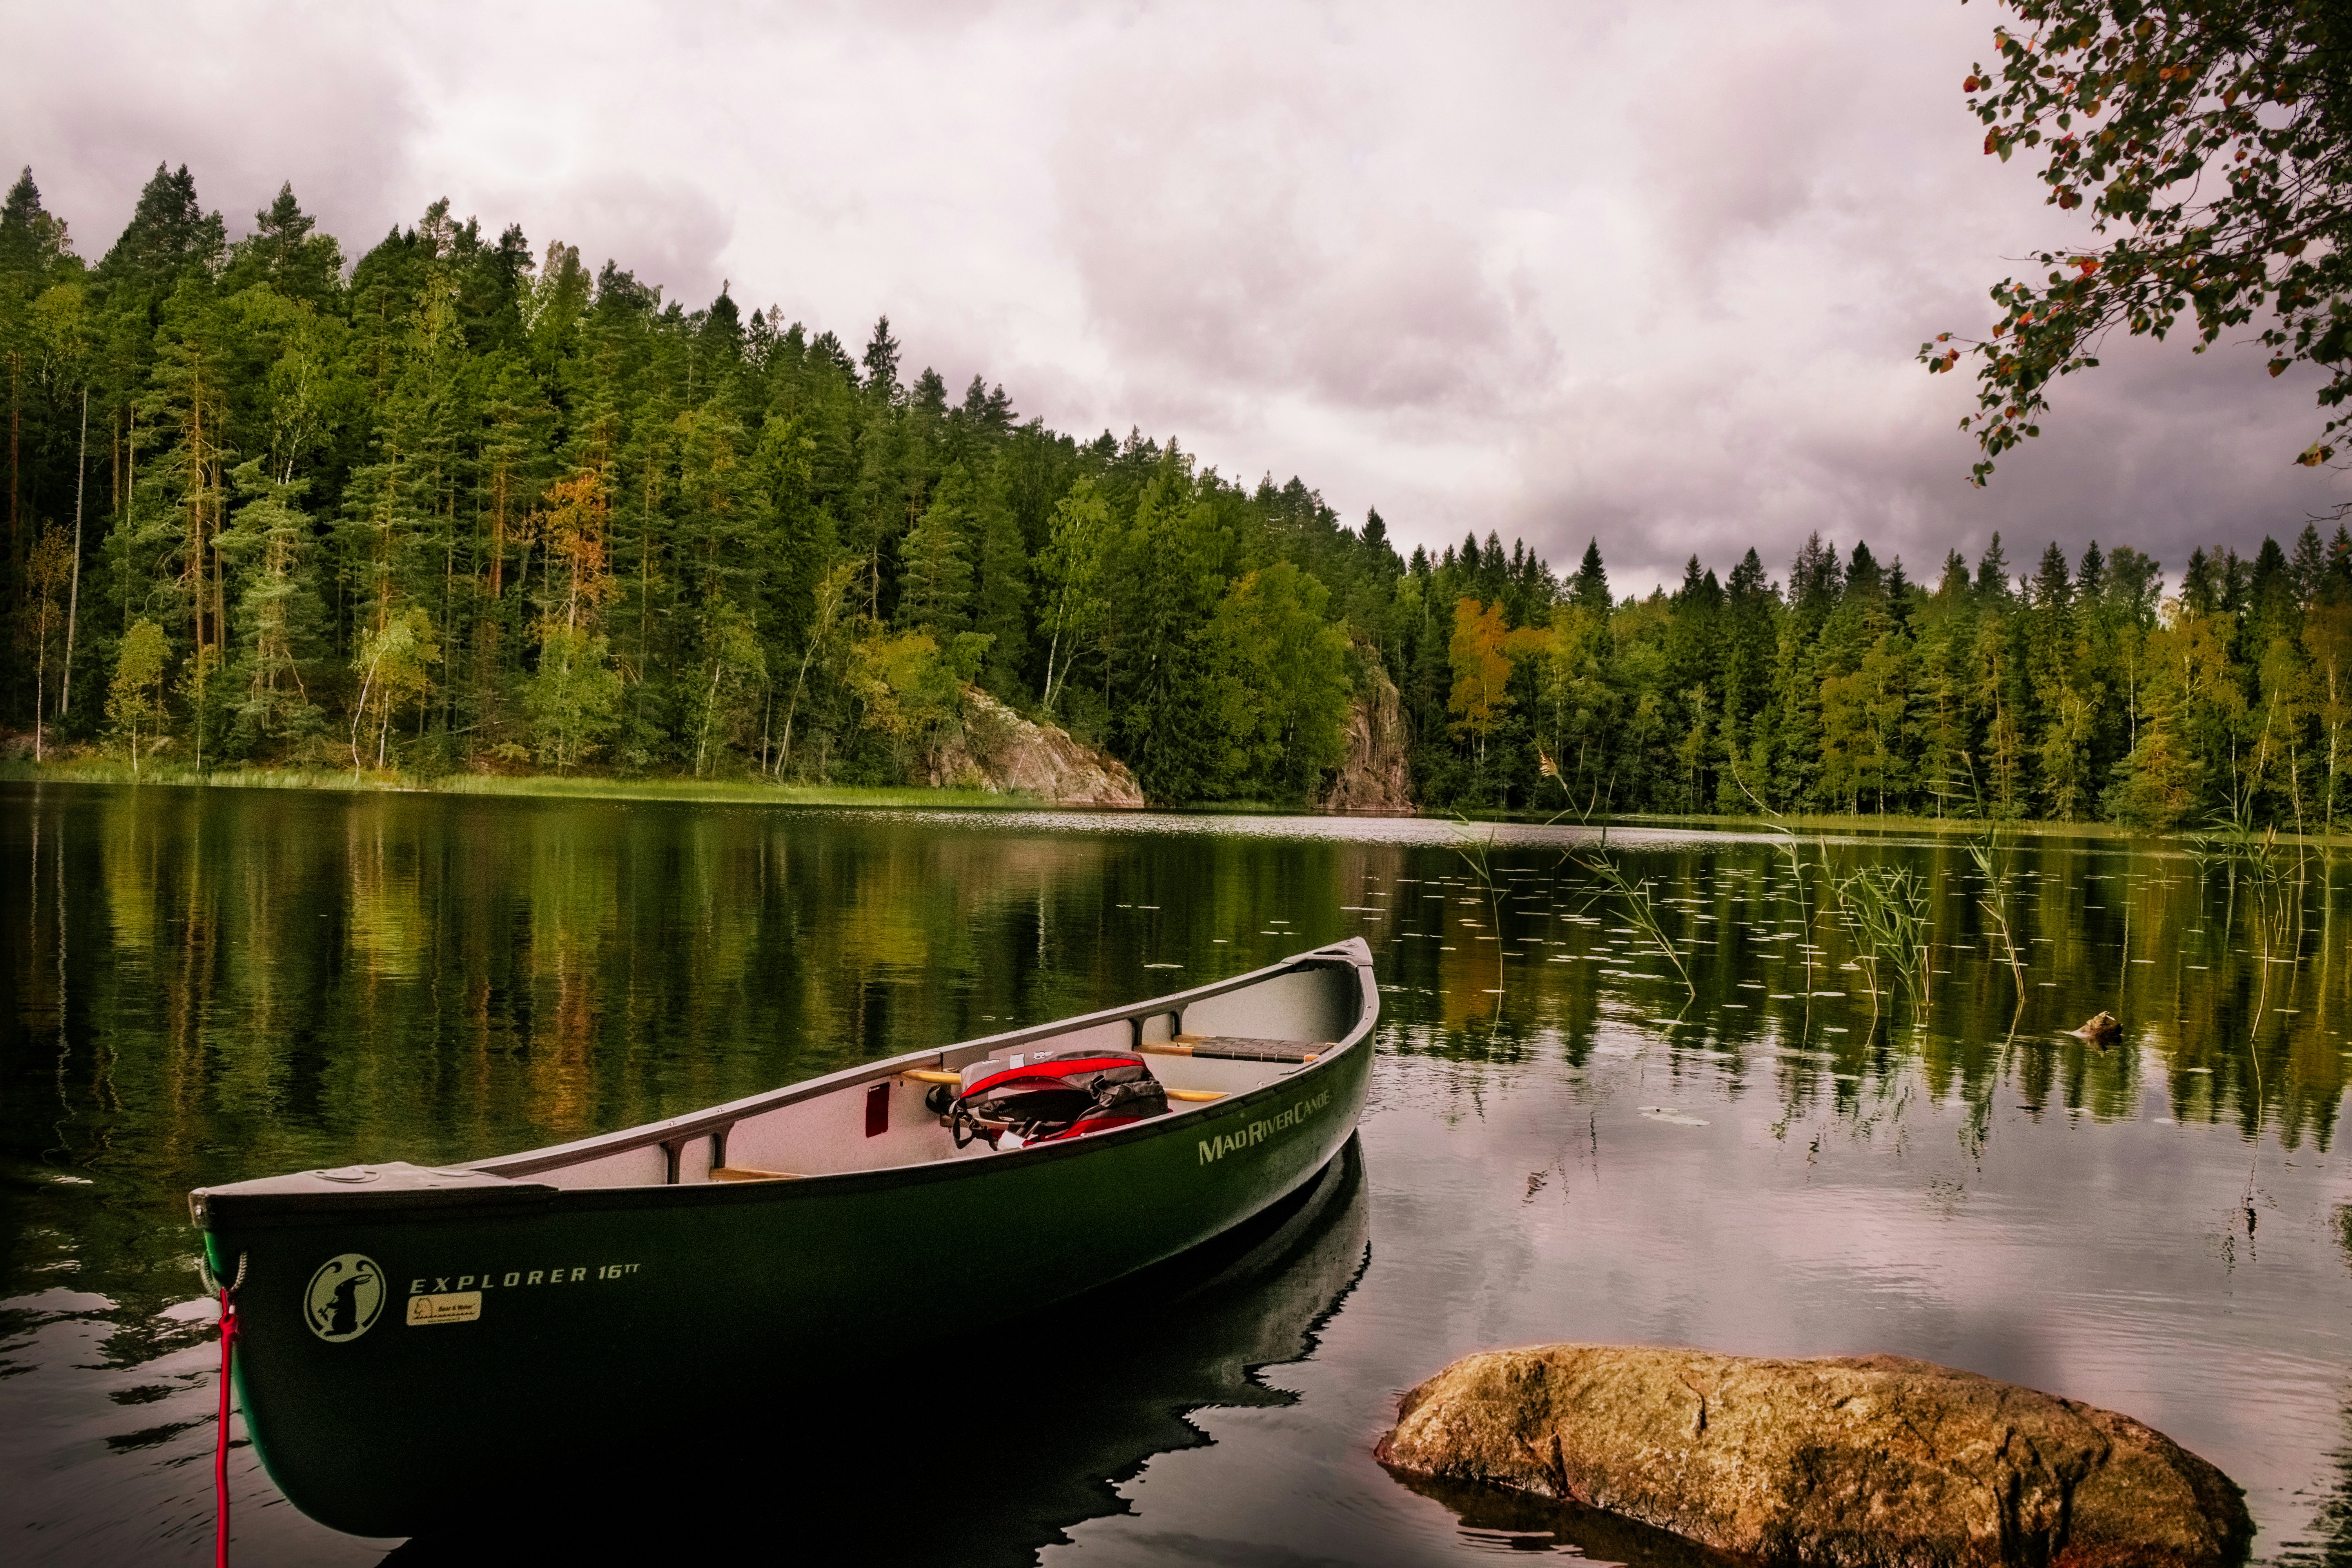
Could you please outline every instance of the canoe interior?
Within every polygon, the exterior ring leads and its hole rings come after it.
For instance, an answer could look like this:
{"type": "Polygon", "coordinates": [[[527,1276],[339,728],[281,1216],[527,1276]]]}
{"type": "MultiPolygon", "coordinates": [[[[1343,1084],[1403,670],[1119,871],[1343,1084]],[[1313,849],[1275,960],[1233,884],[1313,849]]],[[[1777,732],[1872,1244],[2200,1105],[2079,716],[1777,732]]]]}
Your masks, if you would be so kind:
{"type": "Polygon", "coordinates": [[[1086,1048],[1142,1051],[1155,1077],[1177,1097],[1171,1114],[1204,1109],[1221,1099],[1242,1095],[1295,1073],[1346,1038],[1359,1021],[1360,1006],[1353,972],[1327,966],[1277,968],[1232,990],[1186,994],[1109,1017],[1097,1015],[925,1052],[716,1110],[562,1146],[478,1162],[466,1169],[571,1190],[708,1183],[713,1172],[803,1178],[992,1156],[984,1142],[956,1148],[950,1130],[924,1101],[934,1083],[908,1073],[959,1073],[971,1062],[1086,1048]],[[1223,1039],[1294,1047],[1295,1060],[1235,1059],[1187,1053],[1223,1039]]]}
{"type": "Polygon", "coordinates": [[[424,1191],[508,1189],[586,1193],[829,1177],[1041,1153],[1069,1142],[992,1151],[983,1141],[960,1148],[926,1096],[974,1062],[1087,1048],[1140,1052],[1171,1096],[1170,1114],[1149,1124],[1213,1116],[1219,1108],[1311,1068],[1362,1037],[1378,1008],[1366,981],[1370,952],[1359,938],[1188,992],[868,1064],[689,1114],[560,1145],[432,1169],[397,1162],[266,1177],[200,1190],[191,1195],[193,1215],[208,1229],[224,1204],[254,1215],[254,1205],[398,1203],[424,1191]]]}

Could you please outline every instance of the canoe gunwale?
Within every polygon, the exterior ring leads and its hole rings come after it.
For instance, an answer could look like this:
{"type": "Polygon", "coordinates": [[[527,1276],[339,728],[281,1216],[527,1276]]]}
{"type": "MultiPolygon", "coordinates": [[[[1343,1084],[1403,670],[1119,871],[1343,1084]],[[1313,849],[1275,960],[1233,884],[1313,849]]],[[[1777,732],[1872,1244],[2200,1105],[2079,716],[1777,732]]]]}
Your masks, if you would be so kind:
{"type": "Polygon", "coordinates": [[[877,1189],[953,1181],[982,1173],[1004,1157],[1035,1166],[1173,1134],[1190,1126],[1286,1093],[1322,1076],[1364,1042],[1378,1020],[1379,1000],[1369,946],[1356,937],[1182,992],[864,1064],[685,1115],[559,1145],[441,1167],[512,1180],[513,1184],[434,1190],[356,1187],[334,1192],[238,1193],[233,1188],[197,1189],[192,1207],[201,1227],[340,1224],[362,1213],[389,1221],[407,1212],[558,1207],[572,1213],[686,1205],[791,1204],[877,1189]],[[673,1173],[677,1145],[716,1135],[751,1116],[884,1079],[979,1047],[981,1054],[1103,1024],[1142,1021],[1301,970],[1339,967],[1356,970],[1363,1001],[1354,1026],[1316,1059],[1260,1086],[1088,1137],[969,1157],[807,1175],[796,1181],[656,1183],[567,1189],[529,1179],[542,1172],[650,1147],[671,1146],[673,1173]],[[235,1216],[218,1212],[225,1199],[235,1216]]]}
{"type": "MultiPolygon", "coordinates": [[[[877,1063],[864,1064],[682,1116],[555,1146],[465,1163],[453,1168],[518,1178],[590,1160],[715,1134],[745,1118],[937,1064],[950,1053],[982,1047],[981,1055],[1087,1027],[1125,1021],[1132,1026],[1200,1000],[1244,989],[1291,971],[1344,963],[1367,971],[1372,963],[1368,947],[1358,938],[1287,958],[1263,968],[1178,993],[1003,1033],[917,1050],[877,1063]]],[[[1326,1056],[1337,1056],[1370,1027],[1377,994],[1368,1015],[1326,1056]]],[[[1171,1113],[1185,1117],[1231,1103],[1221,1100],[1171,1113]]],[[[807,1177],[817,1182],[863,1173],[838,1173],[807,1177]]],[[[919,1165],[887,1168],[896,1171],[922,1168],[919,1165]]],[[[1263,1091],[1232,1097],[1234,1102],[1263,1091]]]]}
{"type": "MultiPolygon", "coordinates": [[[[508,1190],[470,1189],[455,1192],[340,1192],[239,1197],[224,1215],[214,1205],[205,1209],[205,1228],[215,1228],[215,1218],[239,1230],[346,1225],[362,1216],[371,1224],[478,1216],[492,1207],[500,1215],[526,1213],[534,1208],[575,1215],[648,1209],[772,1205],[833,1201],[871,1193],[978,1179],[995,1173],[996,1153],[770,1181],[648,1184],[567,1189],[522,1180],[508,1190]]],[[[1042,1166],[1160,1137],[1190,1135],[1173,1113],[1076,1139],[1002,1152],[1003,1157],[1027,1156],[1025,1164],[1042,1166]]],[[[1345,1059],[1344,1046],[1293,1075],[1194,1110],[1215,1113],[1268,1100],[1316,1079],[1328,1064],[1345,1059]]]]}

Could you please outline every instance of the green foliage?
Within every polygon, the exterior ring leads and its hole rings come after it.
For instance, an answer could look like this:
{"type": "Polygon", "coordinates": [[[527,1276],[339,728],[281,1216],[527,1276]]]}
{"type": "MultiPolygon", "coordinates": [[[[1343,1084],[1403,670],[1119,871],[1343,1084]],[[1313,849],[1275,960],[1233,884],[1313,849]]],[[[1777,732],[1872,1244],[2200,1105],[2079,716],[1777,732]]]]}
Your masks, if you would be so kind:
{"type": "Polygon", "coordinates": [[[537,759],[561,774],[592,759],[617,727],[622,679],[611,664],[606,637],[574,625],[549,623],[540,645],[538,667],[525,685],[522,705],[530,721],[537,759]]]}
{"type": "Polygon", "coordinates": [[[850,645],[845,683],[859,707],[861,724],[888,748],[894,770],[904,777],[957,714],[961,685],[984,655],[987,642],[974,634],[960,634],[945,657],[930,632],[892,632],[872,625],[850,645]]]}
{"type": "Polygon", "coordinates": [[[740,744],[757,712],[753,700],[767,683],[764,650],[747,615],[732,601],[717,600],[705,620],[703,658],[709,669],[709,683],[698,694],[694,775],[701,778],[716,742],[722,749],[730,740],[740,744]]]}
{"type": "MultiPolygon", "coordinates": [[[[360,694],[353,704],[350,742],[353,769],[363,767],[364,738],[373,739],[373,766],[385,767],[393,720],[405,710],[422,706],[430,694],[431,667],[442,660],[431,620],[423,609],[412,605],[387,615],[374,629],[362,633],[354,663],[361,676],[360,694]]],[[[563,758],[559,752],[555,759],[560,772],[563,758]]]]}
{"type": "Polygon", "coordinates": [[[1211,621],[1223,591],[1231,540],[1220,525],[1215,506],[1195,483],[1188,463],[1171,451],[1145,485],[1130,522],[1110,551],[1110,629],[1107,652],[1118,746],[1148,795],[1176,801],[1214,795],[1223,772],[1214,716],[1202,700],[1213,682],[1216,659],[1211,621]]]}
{"type": "Polygon", "coordinates": [[[1102,578],[1111,530],[1108,506],[1091,476],[1081,476],[1054,507],[1049,521],[1050,541],[1038,561],[1038,575],[1045,594],[1047,615],[1042,629],[1047,639],[1043,710],[1053,714],[1057,688],[1066,683],[1069,670],[1085,647],[1102,631],[1108,608],[1102,578]]]}
{"type": "Polygon", "coordinates": [[[139,765],[142,731],[152,732],[162,716],[161,692],[169,652],[163,632],[152,622],[143,617],[135,622],[122,639],[114,669],[106,709],[108,718],[127,742],[135,778],[139,765]]]}
{"type": "MultiPolygon", "coordinates": [[[[2161,339],[2189,313],[2200,353],[2228,331],[2268,316],[2257,336],[2272,352],[2271,374],[2306,360],[2331,369],[2318,403],[2338,408],[2352,393],[2352,258],[2346,247],[2352,196],[2352,13],[2310,0],[2183,0],[2158,8],[2138,0],[2005,0],[2017,23],[1995,27],[1996,68],[1973,65],[1962,84],[1969,110],[1987,128],[1983,151],[2007,163],[2020,150],[2039,158],[2049,205],[2068,211],[2090,203],[2099,242],[2077,250],[2042,253],[2042,280],[2006,279],[1990,292],[2000,317],[1987,341],[1942,335],[1918,351],[1931,373],[1955,369],[1964,351],[1979,360],[1979,413],[1967,421],[1984,454],[1974,473],[1982,485],[2001,453],[2036,434],[2053,379],[2097,365],[2096,344],[2114,328],[2161,339]]],[[[2301,456],[2308,465],[2327,461],[2341,416],[2301,456]]]]}
{"type": "Polygon", "coordinates": [[[1344,755],[1344,725],[1351,694],[1347,638],[1326,617],[1329,592],[1318,582],[1286,562],[1246,574],[1231,584],[1211,621],[1209,635],[1217,718],[1228,749],[1222,768],[1234,793],[1264,799],[1307,798],[1344,755]]]}
{"type": "Polygon", "coordinates": [[[257,458],[239,467],[234,476],[238,491],[247,498],[217,545],[224,557],[236,568],[244,584],[237,602],[238,653],[228,681],[236,689],[239,750],[247,751],[290,737],[314,735],[323,727],[323,714],[310,700],[302,677],[303,661],[316,655],[320,609],[316,590],[312,520],[295,504],[309,486],[306,480],[273,480],[257,458]]]}
{"type": "Polygon", "coordinates": [[[951,468],[940,480],[928,508],[902,542],[898,624],[950,637],[968,624],[973,579],[970,537],[974,531],[973,486],[961,465],[951,468]]]}
{"type": "Polygon", "coordinates": [[[1569,574],[1496,533],[1401,558],[1377,511],[1348,527],[1302,479],[1237,485],[1165,440],[1055,433],[978,377],[955,399],[936,372],[907,365],[887,321],[845,340],[721,297],[694,310],[615,267],[429,207],[352,263],[283,188],[233,247],[184,171],[158,169],[122,233],[89,266],[26,174],[0,205],[0,355],[21,429],[8,477],[18,553],[0,587],[14,658],[0,666],[0,711],[53,752],[115,740],[182,764],[503,774],[527,761],[558,771],[879,787],[946,776],[975,686],[1123,760],[1154,801],[1315,801],[1332,785],[1353,704],[1396,695],[1412,790],[1427,807],[1529,809],[1547,758],[1580,811],[1900,812],[2326,827],[2352,804],[2352,535],[2190,557],[2170,598],[2158,563],[2129,548],[2045,552],[2021,580],[2000,543],[1913,584],[1901,566],[1809,539],[1778,584],[1753,551],[1721,577],[1693,559],[1675,590],[1618,598],[1596,537],[1569,574]],[[101,690],[129,656],[137,676],[112,703],[65,703],[66,685],[101,690]],[[69,653],[56,626],[58,582],[79,616],[69,653]]]}
{"type": "MultiPolygon", "coordinates": [[[[27,614],[18,620],[16,641],[20,648],[32,654],[37,699],[44,696],[56,671],[55,656],[62,640],[72,566],[71,546],[62,530],[51,523],[35,543],[26,570],[27,596],[30,602],[27,614]]],[[[44,752],[41,721],[46,710],[37,709],[35,739],[36,761],[44,752]]]]}

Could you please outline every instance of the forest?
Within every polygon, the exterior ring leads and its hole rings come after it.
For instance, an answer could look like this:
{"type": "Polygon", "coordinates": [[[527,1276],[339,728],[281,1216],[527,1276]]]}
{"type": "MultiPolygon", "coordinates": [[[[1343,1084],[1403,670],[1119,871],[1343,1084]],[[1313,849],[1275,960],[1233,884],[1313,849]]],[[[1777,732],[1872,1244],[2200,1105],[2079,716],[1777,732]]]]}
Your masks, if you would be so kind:
{"type": "Polygon", "coordinates": [[[2008,561],[2000,539],[1914,582],[1901,562],[1809,539],[1777,580],[1752,549],[1720,576],[1694,558],[1675,589],[1616,597],[1597,538],[1566,573],[1496,532],[1402,557],[1376,510],[1349,527],[1303,480],[1240,482],[1202,466],[1173,438],[1057,434],[976,374],[958,397],[932,369],[909,374],[885,317],[859,348],[720,294],[695,310],[619,268],[431,208],[352,260],[283,188],[235,243],[184,168],[157,167],[120,237],[89,263],[24,172],[0,208],[0,363],[8,402],[4,720],[16,750],[37,760],[102,754],[175,773],[271,765],[429,776],[469,770],[884,784],[918,782],[978,690],[1121,759],[1155,803],[1316,803],[1346,756],[1350,712],[1394,699],[1420,806],[1613,813],[1875,813],[2324,829],[2352,807],[2352,534],[2306,522],[2289,546],[2199,549],[2179,573],[2124,542],[2008,561]]]}

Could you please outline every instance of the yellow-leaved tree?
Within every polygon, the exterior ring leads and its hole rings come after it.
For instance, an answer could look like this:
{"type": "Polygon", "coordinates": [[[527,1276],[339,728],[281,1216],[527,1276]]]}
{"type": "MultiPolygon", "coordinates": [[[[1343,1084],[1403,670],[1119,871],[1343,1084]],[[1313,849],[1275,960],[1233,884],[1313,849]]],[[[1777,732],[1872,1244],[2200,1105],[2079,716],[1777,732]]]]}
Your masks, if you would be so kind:
{"type": "Polygon", "coordinates": [[[546,550],[548,587],[535,627],[539,644],[538,666],[524,691],[524,708],[531,719],[539,758],[562,772],[592,757],[617,725],[622,681],[611,660],[601,614],[614,592],[607,554],[610,509],[600,473],[591,468],[551,487],[543,510],[531,520],[546,550]]]}
{"type": "Polygon", "coordinates": [[[1454,680],[1449,701],[1453,733],[1474,740],[1477,769],[1483,775],[1486,744],[1512,704],[1507,687],[1517,660],[1542,648],[1549,640],[1549,633],[1541,627],[1507,628],[1502,601],[1485,605],[1474,597],[1464,597],[1457,602],[1448,658],[1454,680]]]}

